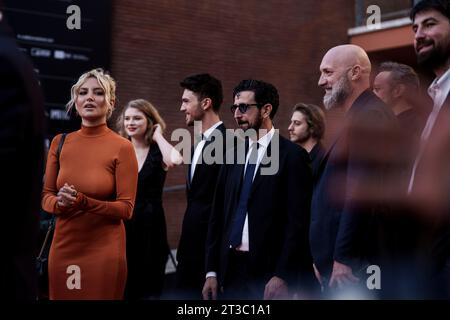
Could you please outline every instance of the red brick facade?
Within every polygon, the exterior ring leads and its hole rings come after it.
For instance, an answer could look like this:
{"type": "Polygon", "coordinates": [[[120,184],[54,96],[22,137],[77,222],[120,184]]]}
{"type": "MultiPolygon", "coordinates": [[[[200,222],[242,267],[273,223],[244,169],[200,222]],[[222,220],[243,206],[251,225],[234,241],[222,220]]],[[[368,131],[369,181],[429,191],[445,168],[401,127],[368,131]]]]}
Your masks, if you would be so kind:
{"type": "MultiPolygon", "coordinates": [[[[221,115],[228,128],[235,128],[234,122],[228,107],[232,102],[231,93],[234,86],[242,79],[251,77],[271,82],[279,89],[281,106],[275,120],[275,127],[282,129],[282,134],[286,134],[292,106],[298,101],[321,104],[322,90],[317,87],[319,65],[322,57],[328,48],[339,44],[348,43],[347,30],[354,22],[354,1],[346,0],[319,1],[315,0],[269,0],[187,1],[161,0],[155,1],[122,0],[113,2],[112,31],[112,73],[118,82],[119,107],[131,99],[144,98],[155,104],[168,125],[166,137],[176,128],[185,128],[184,117],[179,111],[181,92],[179,81],[189,74],[208,72],[223,81],[225,100],[221,115]]],[[[164,198],[169,240],[172,249],[177,246],[185,205],[185,190],[165,192],[164,198]]],[[[185,167],[170,170],[165,187],[184,186],[185,167]]]]}

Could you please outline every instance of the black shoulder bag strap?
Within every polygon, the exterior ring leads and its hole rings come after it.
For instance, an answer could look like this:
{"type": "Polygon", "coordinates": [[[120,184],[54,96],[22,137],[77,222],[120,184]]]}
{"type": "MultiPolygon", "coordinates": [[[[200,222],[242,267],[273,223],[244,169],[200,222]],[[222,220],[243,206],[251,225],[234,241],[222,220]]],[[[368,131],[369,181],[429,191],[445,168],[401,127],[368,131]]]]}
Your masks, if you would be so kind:
{"type": "MultiPolygon", "coordinates": [[[[47,230],[46,235],[41,248],[39,252],[39,254],[37,258],[39,260],[37,261],[42,260],[42,256],[48,243],[50,239],[50,236],[55,224],[55,215],[52,215],[52,217],[47,230]]],[[[67,134],[63,133],[60,140],[57,151],[56,155],[57,161],[57,173],[59,173],[60,164],[59,161],[61,151],[67,134]]]]}

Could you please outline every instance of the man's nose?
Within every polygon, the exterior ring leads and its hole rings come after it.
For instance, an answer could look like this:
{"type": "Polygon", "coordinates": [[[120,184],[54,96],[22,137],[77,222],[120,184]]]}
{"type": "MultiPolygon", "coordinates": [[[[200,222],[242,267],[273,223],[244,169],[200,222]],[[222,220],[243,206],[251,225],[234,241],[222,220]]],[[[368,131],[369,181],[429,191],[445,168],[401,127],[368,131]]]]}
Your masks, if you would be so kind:
{"type": "Polygon", "coordinates": [[[324,87],[326,84],[326,80],[324,76],[322,75],[321,75],[318,82],[318,86],[320,87],[324,87]]]}
{"type": "Polygon", "coordinates": [[[239,108],[236,108],[235,112],[234,110],[234,118],[240,118],[242,117],[242,113],[240,112],[239,108]]]}
{"type": "Polygon", "coordinates": [[[418,40],[424,39],[425,37],[425,35],[423,31],[423,30],[424,29],[419,26],[416,30],[414,35],[414,39],[417,41],[418,40]]]}

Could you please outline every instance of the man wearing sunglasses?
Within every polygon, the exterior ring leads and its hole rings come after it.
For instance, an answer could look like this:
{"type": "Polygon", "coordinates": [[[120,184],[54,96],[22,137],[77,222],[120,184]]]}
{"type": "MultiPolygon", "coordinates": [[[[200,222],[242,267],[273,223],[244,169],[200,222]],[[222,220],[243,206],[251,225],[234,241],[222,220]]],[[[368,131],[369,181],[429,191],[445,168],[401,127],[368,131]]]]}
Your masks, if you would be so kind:
{"type": "MultiPolygon", "coordinates": [[[[205,244],[210,212],[219,170],[222,164],[217,161],[210,163],[204,158],[208,155],[208,150],[213,147],[215,151],[224,153],[225,139],[215,139],[219,136],[225,137],[225,127],[219,117],[219,112],[223,99],[222,86],[220,81],[208,74],[197,74],[186,78],[179,84],[184,88],[180,111],[184,113],[186,118],[186,125],[193,126],[195,121],[201,124],[202,140],[191,149],[191,162],[188,167],[186,180],[187,196],[187,206],[183,220],[182,230],[177,253],[178,264],[176,278],[177,298],[192,299],[201,299],[201,293],[204,281],[205,269],[205,244]],[[217,149],[213,144],[218,144],[217,149]]],[[[217,154],[217,159],[222,158],[217,154]]]]}
{"type": "Polygon", "coordinates": [[[242,162],[226,163],[221,170],[215,196],[208,233],[206,262],[207,272],[203,293],[204,299],[215,299],[219,298],[230,299],[273,299],[289,297],[289,290],[293,289],[298,281],[300,272],[300,282],[304,285],[313,283],[314,279],[308,240],[310,201],[312,189],[312,176],[309,164],[309,157],[306,151],[283,137],[275,129],[272,122],[279,105],[279,96],[276,88],[268,83],[256,80],[242,80],[233,91],[234,104],[230,107],[237,124],[247,138],[242,149],[239,145],[230,151],[236,159],[242,157],[242,162]],[[264,170],[275,163],[277,170],[269,173],[264,170]]]}

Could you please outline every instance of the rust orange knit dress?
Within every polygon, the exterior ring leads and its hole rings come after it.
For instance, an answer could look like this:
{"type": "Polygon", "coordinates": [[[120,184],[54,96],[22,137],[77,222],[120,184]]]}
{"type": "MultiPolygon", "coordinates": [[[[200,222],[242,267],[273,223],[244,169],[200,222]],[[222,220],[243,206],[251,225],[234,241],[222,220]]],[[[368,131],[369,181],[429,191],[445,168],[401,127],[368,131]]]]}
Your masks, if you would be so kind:
{"type": "Polygon", "coordinates": [[[137,185],[138,167],[134,150],[131,142],[119,136],[105,125],[93,127],[83,127],[79,130],[67,135],[60,156],[60,167],[58,177],[56,153],[61,135],[56,136],[53,140],[48,155],[42,201],[43,210],[57,215],[55,232],[49,255],[49,283],[50,299],[122,299],[127,274],[126,263],[124,219],[129,219],[132,215],[137,185]],[[60,208],[57,204],[56,193],[65,183],[74,186],[78,193],[77,199],[71,209],[60,208]],[[73,276],[77,274],[71,266],[79,267],[79,282],[75,281],[73,276]]]}

